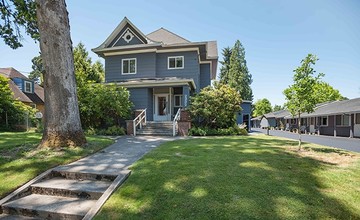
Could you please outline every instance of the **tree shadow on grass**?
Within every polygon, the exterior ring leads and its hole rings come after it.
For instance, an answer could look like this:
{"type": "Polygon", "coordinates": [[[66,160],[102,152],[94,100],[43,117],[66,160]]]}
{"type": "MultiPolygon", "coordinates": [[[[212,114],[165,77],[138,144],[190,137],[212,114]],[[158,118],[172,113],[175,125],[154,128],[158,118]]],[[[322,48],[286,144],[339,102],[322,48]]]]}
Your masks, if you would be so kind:
{"type": "Polygon", "coordinates": [[[220,138],[196,139],[166,143],[147,155],[134,166],[132,174],[124,185],[111,198],[103,208],[97,219],[360,219],[360,215],[355,213],[338,200],[323,193],[326,189],[322,179],[316,175],[321,170],[328,169],[330,165],[308,158],[301,158],[277,146],[296,146],[296,142],[269,138],[265,139],[247,137],[234,138],[220,138]]]}

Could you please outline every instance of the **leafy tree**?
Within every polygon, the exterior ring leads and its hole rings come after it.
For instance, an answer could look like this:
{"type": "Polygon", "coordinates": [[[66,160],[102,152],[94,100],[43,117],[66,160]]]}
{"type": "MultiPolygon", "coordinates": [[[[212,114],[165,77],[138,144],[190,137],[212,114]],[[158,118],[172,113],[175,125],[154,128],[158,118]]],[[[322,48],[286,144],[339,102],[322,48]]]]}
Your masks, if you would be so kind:
{"type": "Polygon", "coordinates": [[[256,101],[254,105],[253,116],[255,117],[263,115],[272,111],[272,109],[270,101],[268,99],[264,98],[265,99],[260,99],[256,101]]]}
{"type": "Polygon", "coordinates": [[[42,85],[43,81],[43,77],[44,69],[42,60],[41,55],[35,57],[31,60],[32,64],[32,70],[29,75],[29,79],[31,79],[38,83],[42,85]]]}
{"type": "Polygon", "coordinates": [[[33,39],[38,40],[39,36],[36,18],[36,4],[34,0],[0,0],[0,37],[4,39],[5,44],[9,45],[13,49],[15,49],[22,46],[21,41],[23,38],[21,34],[21,28],[25,29],[26,33],[30,35],[33,39]]]}
{"type": "Polygon", "coordinates": [[[252,90],[250,86],[252,82],[252,76],[249,72],[247,66],[245,58],[245,50],[243,46],[239,40],[237,40],[230,53],[228,48],[224,48],[223,52],[224,58],[221,69],[220,82],[227,84],[232,87],[236,89],[240,94],[243,100],[248,100],[253,101],[253,95],[252,90]],[[230,54],[230,59],[229,57],[230,54]]]}
{"type": "Polygon", "coordinates": [[[330,101],[343,100],[347,98],[345,97],[344,97],[340,94],[339,90],[333,88],[332,86],[325,82],[321,81],[314,85],[314,89],[315,95],[317,99],[316,103],[322,103],[330,101]]]}
{"type": "Polygon", "coordinates": [[[40,39],[40,46],[44,67],[45,110],[44,127],[44,131],[40,147],[83,146],[86,142],[85,136],[81,127],[77,99],[74,72],[74,63],[72,53],[72,45],[70,35],[70,29],[65,0],[54,1],[40,0],[2,0],[0,3],[0,19],[2,22],[0,28],[0,35],[4,40],[6,44],[15,49],[22,46],[20,42],[22,39],[20,28],[24,28],[26,33],[36,40],[40,39]]]}
{"type": "Polygon", "coordinates": [[[220,63],[222,66],[220,68],[220,82],[225,84],[228,83],[229,79],[228,80],[228,75],[230,67],[230,61],[231,53],[232,49],[229,47],[225,47],[224,49],[223,47],[222,53],[223,57],[223,61],[220,61],[220,63]]]}
{"type": "Polygon", "coordinates": [[[109,84],[107,85],[98,83],[96,84],[91,84],[89,83],[84,85],[78,89],[79,103],[80,115],[83,127],[88,128],[109,127],[113,125],[119,125],[121,119],[127,119],[130,115],[132,104],[129,100],[129,92],[125,88],[116,86],[115,84],[109,84]]]}
{"type": "Polygon", "coordinates": [[[316,72],[313,67],[318,59],[315,55],[309,54],[301,62],[301,66],[297,67],[294,71],[293,84],[283,91],[284,94],[287,101],[285,104],[290,113],[294,116],[298,116],[298,123],[299,145],[299,149],[301,149],[301,134],[300,129],[301,125],[300,114],[306,112],[308,113],[313,112],[315,107],[317,103],[317,99],[315,91],[315,84],[319,83],[319,79],[325,74],[321,74],[315,75],[316,72]]]}
{"type": "Polygon", "coordinates": [[[241,102],[241,98],[237,91],[227,85],[223,84],[215,84],[214,87],[209,86],[202,89],[198,95],[191,97],[191,103],[189,107],[189,111],[195,125],[200,127],[217,128],[228,128],[236,125],[236,121],[235,114],[241,110],[240,104],[241,102]]]}
{"type": "MultiPolygon", "coordinates": [[[[98,83],[104,81],[104,68],[101,62],[99,61],[92,63],[91,59],[83,43],[79,43],[73,50],[74,60],[75,75],[77,83],[77,86],[81,86],[89,82],[89,81],[98,83]]],[[[29,78],[34,80],[42,85],[43,78],[43,74],[44,70],[41,55],[40,55],[33,58],[32,61],[33,65],[32,66],[33,71],[29,74],[29,78]]]]}
{"type": "Polygon", "coordinates": [[[8,83],[8,79],[0,75],[0,123],[1,125],[5,125],[6,129],[15,129],[16,124],[24,124],[26,113],[30,118],[30,119],[34,118],[35,110],[29,106],[17,100],[14,100],[12,91],[11,90],[8,83]]]}
{"type": "Polygon", "coordinates": [[[286,109],[284,107],[284,106],[279,105],[275,104],[273,108],[273,109],[274,112],[286,109]]]}

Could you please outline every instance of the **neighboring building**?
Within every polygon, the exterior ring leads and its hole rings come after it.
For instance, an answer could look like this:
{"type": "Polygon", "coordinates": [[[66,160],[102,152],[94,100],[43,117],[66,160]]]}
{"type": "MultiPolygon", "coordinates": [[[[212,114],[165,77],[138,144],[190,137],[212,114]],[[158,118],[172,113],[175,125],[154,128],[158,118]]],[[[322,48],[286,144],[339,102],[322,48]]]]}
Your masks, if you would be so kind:
{"type": "Polygon", "coordinates": [[[0,74],[10,79],[9,82],[10,89],[12,90],[14,97],[14,99],[16,99],[24,103],[37,109],[43,113],[44,113],[44,92],[43,88],[13,68],[0,68],[0,74]]]}
{"type": "MultiPolygon", "coordinates": [[[[255,120],[253,121],[257,121],[260,120],[260,125],[261,128],[265,128],[270,127],[277,129],[285,129],[285,120],[284,118],[291,114],[286,110],[279,110],[279,111],[268,113],[264,115],[261,116],[255,120]]],[[[259,123],[259,122],[255,122],[255,123],[259,123]]]]}
{"type": "Polygon", "coordinates": [[[215,79],[217,67],[218,58],[216,41],[191,42],[163,28],[161,28],[147,35],[145,35],[125,17],[105,41],[98,47],[91,50],[105,59],[105,79],[106,83],[114,83],[120,86],[126,87],[130,93],[130,99],[134,104],[136,109],[147,109],[147,121],[167,121],[172,120],[178,109],[183,107],[187,107],[189,103],[189,97],[198,92],[203,88],[211,84],[211,80],[215,79]]]}
{"type": "Polygon", "coordinates": [[[248,131],[252,130],[251,129],[251,109],[252,103],[251,101],[243,100],[241,104],[241,106],[242,110],[237,114],[237,124],[246,124],[248,131]]]}
{"type": "MultiPolygon", "coordinates": [[[[301,114],[301,125],[305,128],[307,132],[316,133],[323,135],[339,136],[348,137],[360,137],[360,97],[355,99],[347,100],[330,102],[321,104],[317,106],[314,112],[301,114]]],[[[287,123],[296,123],[297,119],[296,119],[291,116],[284,117],[287,121],[287,123]]]]}

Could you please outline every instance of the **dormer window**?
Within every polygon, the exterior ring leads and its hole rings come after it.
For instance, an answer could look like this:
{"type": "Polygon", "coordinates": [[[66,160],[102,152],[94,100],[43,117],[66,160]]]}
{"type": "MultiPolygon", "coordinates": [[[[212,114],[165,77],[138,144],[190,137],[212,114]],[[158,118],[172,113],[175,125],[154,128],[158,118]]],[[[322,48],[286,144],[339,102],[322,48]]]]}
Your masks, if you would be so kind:
{"type": "Polygon", "coordinates": [[[184,56],[176,56],[172,57],[168,57],[168,69],[183,69],[184,67],[184,56]]]}
{"type": "Polygon", "coordinates": [[[28,93],[32,93],[32,82],[26,81],[24,81],[24,92],[28,93]]]}
{"type": "Polygon", "coordinates": [[[130,58],[128,59],[122,59],[122,73],[123,75],[130,74],[136,74],[136,58],[130,58]]]}

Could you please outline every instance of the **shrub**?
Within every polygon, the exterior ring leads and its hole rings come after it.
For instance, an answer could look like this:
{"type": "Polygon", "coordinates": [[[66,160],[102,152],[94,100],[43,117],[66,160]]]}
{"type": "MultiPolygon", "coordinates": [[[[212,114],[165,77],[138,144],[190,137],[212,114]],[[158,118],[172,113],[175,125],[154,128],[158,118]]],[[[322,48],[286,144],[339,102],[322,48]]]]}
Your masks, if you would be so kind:
{"type": "Polygon", "coordinates": [[[79,107],[81,121],[84,128],[91,128],[89,127],[97,128],[101,127],[104,128],[115,125],[118,125],[123,119],[127,119],[130,115],[132,104],[129,99],[129,94],[128,90],[122,87],[117,86],[114,84],[106,84],[88,84],[84,85],[78,89],[79,107]]]}
{"type": "Polygon", "coordinates": [[[112,126],[105,129],[95,129],[91,127],[87,129],[86,129],[85,133],[88,135],[103,135],[116,136],[125,135],[125,129],[122,127],[116,126],[112,126]]]}
{"type": "Polygon", "coordinates": [[[228,128],[236,126],[236,119],[235,114],[241,110],[240,104],[241,100],[239,93],[234,89],[227,85],[221,84],[215,84],[214,87],[209,86],[202,89],[200,93],[191,98],[191,103],[189,107],[189,111],[194,125],[197,127],[203,127],[215,129],[222,128],[228,128]]]}
{"type": "Polygon", "coordinates": [[[219,128],[217,129],[205,127],[192,127],[189,131],[189,135],[194,136],[211,136],[218,135],[222,136],[227,135],[246,135],[248,134],[246,129],[240,128],[237,126],[232,126],[234,127],[226,128],[219,128]]]}

